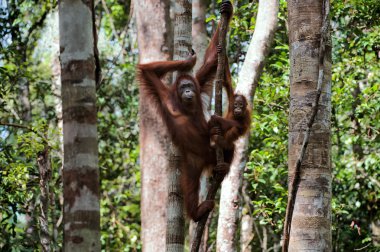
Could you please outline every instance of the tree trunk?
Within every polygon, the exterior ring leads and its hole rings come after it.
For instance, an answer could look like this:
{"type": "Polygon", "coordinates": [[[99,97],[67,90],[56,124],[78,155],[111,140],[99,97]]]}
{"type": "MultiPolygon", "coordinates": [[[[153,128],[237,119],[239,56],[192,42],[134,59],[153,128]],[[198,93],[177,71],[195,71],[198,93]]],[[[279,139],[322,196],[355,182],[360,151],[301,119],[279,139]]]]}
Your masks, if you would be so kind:
{"type": "MultiPolygon", "coordinates": [[[[29,79],[23,77],[18,78],[19,92],[21,106],[22,116],[22,120],[26,122],[31,122],[32,118],[32,107],[30,99],[30,84],[29,79]]],[[[26,43],[21,43],[22,45],[20,49],[22,50],[22,59],[20,63],[21,64],[25,64],[27,61],[27,47],[26,43]]]]}
{"type": "MultiPolygon", "coordinates": [[[[255,30],[244,62],[241,70],[239,74],[239,79],[236,91],[246,96],[252,103],[256,88],[264,66],[264,60],[269,51],[277,25],[277,17],[279,5],[277,0],[260,1],[255,30]]],[[[237,221],[239,206],[239,191],[235,188],[241,188],[242,182],[242,175],[246,164],[247,156],[248,141],[249,135],[247,134],[235,142],[235,155],[228,175],[224,180],[222,184],[218,225],[217,240],[217,251],[237,251],[236,247],[237,243],[234,236],[237,232],[237,221]]]]}
{"type": "Polygon", "coordinates": [[[49,216],[49,183],[51,176],[51,168],[49,150],[49,148],[46,143],[45,149],[37,155],[37,164],[38,162],[40,181],[39,180],[40,192],[40,214],[39,218],[40,234],[40,242],[42,249],[42,251],[47,252],[51,250],[51,236],[50,236],[48,220],[49,216]]]}
{"type": "Polygon", "coordinates": [[[97,131],[96,86],[100,69],[96,67],[96,34],[94,26],[94,1],[66,0],[61,0],[59,6],[60,51],[62,88],[64,159],[63,171],[64,219],[64,251],[100,251],[99,179],[98,160],[97,131]]]}
{"type": "Polygon", "coordinates": [[[243,180],[242,191],[242,196],[244,200],[244,205],[242,209],[241,218],[240,240],[240,244],[241,250],[243,252],[248,252],[252,251],[251,241],[252,241],[254,237],[254,233],[253,228],[254,222],[252,210],[251,205],[251,200],[249,196],[246,191],[247,191],[247,187],[248,183],[246,180],[243,180]]]}
{"type": "MultiPolygon", "coordinates": [[[[166,247],[166,207],[168,196],[168,175],[169,165],[168,161],[169,153],[169,139],[167,131],[161,120],[156,115],[156,113],[147,100],[140,96],[140,155],[141,177],[142,188],[141,195],[141,222],[143,251],[165,251],[166,247]]],[[[135,6],[140,63],[144,63],[161,60],[171,60],[171,55],[173,42],[172,31],[170,28],[170,0],[141,0],[134,2],[135,6]]]]}
{"type": "MultiPolygon", "coordinates": [[[[324,23],[328,26],[329,19],[323,22],[324,13],[328,13],[325,6],[329,7],[329,2],[324,0],[313,1],[315,0],[299,1],[292,0],[288,2],[290,58],[290,92],[291,98],[289,120],[289,152],[288,156],[289,182],[289,192],[292,191],[292,181],[296,178],[296,163],[301,163],[299,177],[298,192],[296,193],[293,216],[290,220],[291,224],[289,246],[289,251],[332,251],[331,236],[331,144],[330,138],[331,96],[331,41],[329,33],[321,31],[324,23]],[[301,151],[304,141],[308,144],[303,159],[301,151]],[[321,80],[321,93],[317,92],[319,76],[325,76],[321,80]],[[314,122],[310,122],[313,112],[317,112],[314,122]],[[316,102],[319,94],[321,94],[320,101],[316,102]],[[310,131],[310,136],[307,142],[307,136],[310,131]],[[323,44],[325,49],[321,49],[323,44]],[[317,110],[313,110],[314,106],[317,110]]],[[[293,196],[289,193],[289,197],[293,196]]]]}
{"type": "Polygon", "coordinates": [[[32,119],[32,113],[31,115],[32,108],[30,100],[30,96],[29,81],[25,78],[19,78],[18,84],[19,86],[19,93],[21,106],[22,114],[22,120],[26,122],[30,122],[32,119]]]}
{"type": "Polygon", "coordinates": [[[36,212],[36,200],[37,199],[33,198],[27,202],[27,207],[25,215],[25,230],[26,236],[27,238],[25,242],[26,242],[27,246],[32,247],[36,247],[38,243],[38,234],[36,228],[36,212]]]}
{"type": "Polygon", "coordinates": [[[241,224],[241,236],[240,240],[241,250],[243,252],[248,252],[252,251],[252,249],[251,242],[253,238],[253,217],[248,214],[244,214],[246,215],[242,215],[241,224]]]}
{"type": "MultiPolygon", "coordinates": [[[[166,251],[171,252],[184,251],[184,240],[185,236],[184,232],[185,222],[183,210],[183,199],[180,181],[180,173],[181,175],[180,167],[182,160],[178,149],[172,144],[171,145],[169,179],[169,191],[167,223],[166,244],[167,246],[166,251]]],[[[183,60],[188,58],[192,49],[191,44],[191,31],[192,25],[191,21],[192,15],[192,8],[191,1],[187,0],[183,0],[179,1],[175,1],[174,8],[174,51],[173,60],[183,60]]]]}
{"type": "MultiPolygon", "coordinates": [[[[54,56],[53,61],[51,68],[52,74],[52,84],[51,88],[54,95],[54,104],[57,122],[57,126],[60,133],[62,133],[63,126],[62,117],[62,105],[61,84],[61,69],[59,59],[59,50],[58,52],[59,45],[54,43],[54,47],[57,46],[57,51],[54,52],[54,56]]],[[[59,134],[59,147],[58,156],[63,159],[63,134],[59,134]]],[[[56,13],[53,15],[57,15],[56,13]]]]}
{"type": "MultiPolygon", "coordinates": [[[[197,61],[194,67],[194,74],[203,65],[203,61],[208,44],[208,39],[206,27],[206,11],[207,7],[206,0],[193,0],[192,9],[193,13],[192,26],[192,36],[193,48],[197,55],[197,61]]],[[[212,95],[202,93],[201,95],[205,119],[209,120],[211,116],[211,105],[212,95]]],[[[200,201],[206,198],[207,194],[207,189],[204,187],[207,186],[207,180],[203,175],[201,179],[200,192],[200,201]]]]}
{"type": "Polygon", "coordinates": [[[192,0],[192,10],[193,14],[192,23],[192,40],[193,48],[197,55],[197,62],[194,68],[195,73],[202,65],[204,56],[208,45],[208,39],[205,20],[206,18],[206,10],[207,6],[206,4],[206,0],[192,0]]]}
{"type": "MultiPolygon", "coordinates": [[[[63,160],[63,152],[64,148],[63,144],[63,131],[62,110],[61,79],[61,68],[59,60],[59,41],[54,39],[54,49],[55,47],[53,62],[51,66],[52,76],[52,84],[51,88],[54,95],[54,104],[56,116],[58,131],[60,132],[59,137],[59,145],[57,153],[60,160],[63,160]]],[[[62,219],[63,209],[63,205],[56,199],[62,197],[62,194],[56,195],[53,189],[50,193],[51,197],[51,206],[53,210],[51,211],[52,233],[52,239],[53,249],[57,244],[57,240],[59,232],[58,220],[62,219]],[[60,216],[57,216],[55,211],[56,207],[62,209],[60,216]]],[[[63,163],[58,170],[60,184],[59,182],[60,188],[62,185],[62,177],[63,163]]],[[[54,24],[58,22],[58,13],[54,11],[54,24]]]]}
{"type": "Polygon", "coordinates": [[[372,242],[375,247],[380,247],[380,220],[375,218],[376,219],[371,222],[372,242]]]}
{"type": "MultiPolygon", "coordinates": [[[[193,0],[192,3],[192,47],[196,53],[197,57],[197,61],[194,67],[194,74],[202,66],[204,57],[208,44],[208,39],[205,20],[206,18],[206,8],[207,10],[206,0],[193,0]]],[[[206,176],[202,176],[200,180],[199,201],[202,202],[206,199],[207,195],[207,180],[206,176]]],[[[204,114],[207,120],[210,116],[211,112],[211,98],[204,98],[208,95],[201,94],[202,98],[202,102],[204,102],[203,107],[206,111],[204,114]]],[[[191,221],[189,226],[189,230],[190,244],[192,243],[192,236],[195,226],[195,222],[191,221]]]]}

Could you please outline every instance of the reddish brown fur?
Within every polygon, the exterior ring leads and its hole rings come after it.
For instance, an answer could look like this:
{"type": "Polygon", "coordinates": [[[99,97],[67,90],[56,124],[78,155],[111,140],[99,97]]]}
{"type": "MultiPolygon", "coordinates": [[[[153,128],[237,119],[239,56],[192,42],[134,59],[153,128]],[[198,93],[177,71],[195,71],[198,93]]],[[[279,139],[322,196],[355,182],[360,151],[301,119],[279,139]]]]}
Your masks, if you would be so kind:
{"type": "MultiPolygon", "coordinates": [[[[232,87],[230,73],[227,69],[224,85],[226,89],[229,102],[229,105],[227,113],[224,117],[214,115],[209,122],[209,127],[211,138],[211,144],[212,146],[216,145],[224,149],[225,162],[230,164],[233,158],[235,147],[234,143],[238,138],[246,133],[249,128],[250,124],[251,114],[246,97],[237,93],[234,96],[232,87]],[[243,115],[239,118],[235,118],[234,113],[234,103],[237,98],[241,98],[244,103],[243,115]]],[[[227,168],[226,175],[229,171],[227,168]]]]}
{"type": "Polygon", "coordinates": [[[233,145],[233,144],[238,138],[246,133],[249,128],[251,120],[251,112],[249,108],[247,100],[245,96],[239,94],[235,94],[229,100],[229,108],[226,116],[221,124],[221,128],[223,133],[223,137],[225,142],[223,148],[228,148],[233,145]],[[234,102],[238,97],[242,98],[245,104],[244,109],[243,115],[239,118],[235,118],[234,113],[234,102]]]}
{"type": "MultiPolygon", "coordinates": [[[[194,54],[189,60],[175,61],[164,61],[138,65],[138,77],[140,84],[140,91],[143,97],[151,100],[155,105],[166,126],[174,144],[179,147],[183,157],[181,180],[182,189],[184,194],[185,207],[189,216],[195,221],[199,220],[206,214],[214,208],[214,201],[207,200],[203,202],[198,206],[199,180],[201,175],[204,170],[216,166],[216,161],[215,150],[211,148],[209,144],[210,136],[207,122],[204,117],[200,95],[201,93],[205,93],[210,96],[212,92],[212,85],[211,81],[215,76],[217,65],[218,26],[217,31],[213,37],[206,52],[204,63],[197,73],[195,78],[188,74],[180,74],[171,87],[169,88],[163,84],[161,80],[166,73],[174,71],[185,72],[191,70],[195,64],[196,58],[194,54]],[[194,86],[195,96],[191,104],[184,103],[178,90],[179,83],[185,79],[190,80],[194,86]]],[[[229,3],[223,5],[224,11],[228,12],[232,17],[232,5],[229,3]]]]}
{"type": "MultiPolygon", "coordinates": [[[[234,154],[235,146],[234,142],[241,136],[245,134],[249,128],[250,124],[250,109],[247,100],[243,95],[235,94],[233,90],[232,85],[231,75],[228,64],[228,60],[226,57],[225,78],[223,85],[226,90],[228,98],[229,105],[227,113],[224,117],[213,115],[208,123],[211,137],[210,138],[211,145],[214,147],[216,145],[224,149],[224,157],[225,161],[228,165],[224,167],[224,176],[229,172],[229,167],[232,161],[234,154]],[[239,118],[235,118],[234,113],[234,101],[239,97],[243,100],[245,105],[243,111],[243,116],[239,118]]],[[[217,50],[215,46],[214,50],[217,50]]]]}
{"type": "Polygon", "coordinates": [[[189,71],[194,65],[196,59],[194,55],[191,59],[182,61],[157,62],[148,64],[138,65],[140,85],[142,96],[154,101],[158,111],[167,127],[174,144],[179,147],[183,156],[181,181],[185,199],[185,206],[191,218],[198,221],[204,214],[212,209],[213,205],[208,202],[203,203],[199,206],[193,202],[198,202],[199,179],[203,170],[210,166],[215,164],[215,155],[213,150],[208,146],[209,134],[206,121],[203,115],[200,97],[201,87],[196,79],[189,75],[180,75],[170,89],[162,83],[160,79],[166,73],[170,71],[189,71]],[[178,91],[178,85],[182,79],[186,79],[191,80],[195,88],[195,95],[191,104],[187,105],[183,104],[181,97],[178,91]]]}

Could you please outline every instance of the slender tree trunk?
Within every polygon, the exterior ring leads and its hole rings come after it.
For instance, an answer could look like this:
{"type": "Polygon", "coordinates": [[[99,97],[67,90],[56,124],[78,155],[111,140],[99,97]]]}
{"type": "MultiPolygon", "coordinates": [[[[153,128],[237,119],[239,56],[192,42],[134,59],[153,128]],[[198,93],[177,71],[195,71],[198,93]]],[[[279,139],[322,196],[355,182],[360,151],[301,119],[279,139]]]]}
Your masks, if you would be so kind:
{"type": "Polygon", "coordinates": [[[192,47],[192,0],[176,0],[174,7],[174,51],[173,60],[183,60],[189,58],[192,47]]]}
{"type": "MultiPolygon", "coordinates": [[[[20,77],[17,82],[19,89],[19,99],[21,107],[20,106],[21,112],[21,118],[24,122],[29,123],[32,121],[32,106],[30,100],[30,89],[29,80],[24,77],[20,77]]],[[[26,225],[26,233],[29,238],[31,243],[36,242],[38,235],[38,230],[36,230],[36,222],[34,214],[35,209],[36,199],[34,199],[29,202],[28,210],[25,217],[26,222],[25,227],[26,225]]],[[[22,50],[22,57],[19,63],[20,65],[24,65],[26,63],[27,59],[26,46],[24,42],[18,41],[21,37],[16,36],[11,39],[13,40],[17,46],[18,50],[22,50]]],[[[11,7],[8,11],[12,11],[11,7]]],[[[17,8],[16,5],[12,7],[17,8]]]]}
{"type": "MultiPolygon", "coordinates": [[[[197,59],[198,59],[194,68],[194,73],[203,65],[204,61],[203,61],[208,44],[208,39],[206,27],[206,11],[207,7],[206,0],[193,0],[192,9],[193,13],[192,26],[192,34],[193,48],[197,55],[197,59]]],[[[211,114],[211,107],[212,93],[210,97],[209,94],[202,93],[201,95],[203,106],[205,119],[209,121],[211,114]]],[[[206,198],[207,194],[207,189],[204,187],[207,186],[207,182],[206,178],[202,175],[200,190],[200,201],[206,198]]]]}
{"type": "MultiPolygon", "coordinates": [[[[183,251],[184,249],[184,245],[185,231],[184,233],[185,222],[183,210],[183,198],[180,181],[180,166],[182,162],[181,156],[178,149],[171,143],[171,145],[169,179],[169,191],[167,223],[166,244],[166,251],[170,252],[183,251]]],[[[191,20],[192,16],[192,5],[190,0],[182,0],[174,2],[174,51],[173,60],[183,60],[188,58],[192,49],[191,44],[191,32],[192,24],[191,20]]]]}
{"type": "Polygon", "coordinates": [[[180,181],[180,177],[181,173],[180,169],[180,165],[182,161],[181,156],[178,149],[171,142],[170,147],[168,185],[168,201],[167,205],[166,236],[166,251],[171,252],[184,251],[184,244],[185,234],[184,230],[185,226],[185,221],[183,207],[183,198],[180,181]]]}
{"type": "Polygon", "coordinates": [[[371,229],[372,235],[373,245],[376,246],[380,247],[380,219],[378,218],[373,218],[376,219],[372,221],[371,224],[371,229]]]}
{"type": "MultiPolygon", "coordinates": [[[[208,44],[208,39],[205,20],[206,18],[206,9],[207,7],[206,0],[193,0],[192,3],[192,43],[192,47],[197,55],[197,61],[194,67],[194,74],[202,66],[204,57],[208,44]]],[[[200,182],[199,201],[202,202],[206,199],[207,193],[207,180],[206,176],[201,176],[200,182]]],[[[203,105],[204,110],[206,110],[204,114],[207,120],[210,116],[211,112],[211,97],[205,99],[206,95],[201,93],[203,105]]],[[[192,242],[192,236],[195,227],[195,223],[191,220],[189,227],[190,245],[192,242]]]]}
{"type": "Polygon", "coordinates": [[[242,216],[241,223],[241,236],[240,240],[241,250],[243,252],[248,252],[252,251],[252,247],[250,244],[253,238],[253,219],[250,215],[246,214],[242,216]]]}
{"type": "MultiPolygon", "coordinates": [[[[62,110],[61,79],[61,68],[59,60],[59,42],[57,36],[57,40],[54,40],[54,46],[56,50],[54,54],[53,62],[51,67],[52,73],[52,92],[54,95],[54,104],[56,116],[56,126],[58,126],[59,136],[59,149],[57,152],[60,159],[63,160],[63,152],[64,148],[63,143],[63,131],[62,110]]],[[[51,204],[52,212],[51,210],[52,233],[52,240],[53,248],[56,248],[57,244],[58,232],[59,234],[57,223],[62,217],[63,211],[63,205],[56,199],[62,197],[61,193],[56,195],[53,189],[50,193],[51,197],[51,204]],[[56,207],[62,209],[62,211],[58,217],[56,214],[56,207]]],[[[60,184],[58,185],[62,186],[62,179],[63,161],[61,166],[58,171],[60,184]]],[[[54,23],[58,23],[58,13],[54,11],[54,23]]]]}
{"type": "Polygon", "coordinates": [[[97,50],[96,45],[96,33],[94,27],[94,1],[66,0],[60,0],[59,7],[60,50],[62,90],[63,112],[64,167],[63,172],[64,206],[64,251],[100,251],[99,173],[98,166],[98,156],[97,133],[96,85],[100,79],[97,74],[100,70],[96,65],[97,50]]]}
{"type": "MultiPolygon", "coordinates": [[[[167,131],[161,120],[155,115],[157,114],[145,98],[140,96],[140,154],[141,176],[142,189],[141,194],[141,213],[142,237],[143,251],[166,251],[166,216],[167,218],[166,206],[168,198],[168,177],[169,165],[168,161],[170,144],[167,131]]],[[[145,63],[160,60],[171,60],[172,53],[173,38],[170,23],[170,0],[139,0],[134,2],[136,14],[136,18],[140,63],[145,63]]]]}
{"type": "MultiPolygon", "coordinates": [[[[352,91],[353,102],[351,106],[352,108],[351,116],[352,132],[353,135],[358,137],[358,139],[354,142],[352,147],[354,155],[357,160],[362,160],[364,155],[364,151],[360,141],[361,139],[361,134],[362,128],[361,130],[361,125],[358,118],[356,116],[356,112],[358,107],[361,103],[360,98],[361,92],[359,80],[356,84],[356,85],[352,91]]],[[[362,169],[362,167],[358,167],[355,169],[362,169]]]]}
{"type": "MultiPolygon", "coordinates": [[[[277,25],[277,17],[279,5],[277,0],[260,1],[259,5],[256,26],[242,69],[239,74],[239,79],[236,91],[246,96],[252,103],[256,88],[264,66],[264,62],[265,58],[269,52],[270,48],[277,25]]],[[[237,219],[239,207],[239,190],[236,188],[241,188],[242,182],[242,175],[246,164],[249,133],[235,142],[236,147],[234,159],[231,166],[229,174],[224,180],[222,184],[217,236],[217,251],[237,251],[236,247],[237,243],[234,236],[237,232],[237,219]]]]}
{"type": "Polygon", "coordinates": [[[58,153],[59,157],[63,159],[63,137],[62,130],[63,132],[62,110],[62,105],[61,84],[61,69],[59,59],[59,53],[58,50],[54,56],[53,62],[51,70],[52,70],[52,78],[53,76],[52,85],[52,91],[55,97],[54,98],[54,104],[58,129],[60,133],[59,138],[59,149],[58,153]]]}
{"type": "Polygon", "coordinates": [[[30,122],[32,119],[32,113],[31,115],[32,108],[31,103],[29,97],[30,97],[29,82],[26,78],[20,78],[18,82],[19,86],[19,93],[21,106],[22,112],[22,120],[26,122],[30,122]]]}
{"type": "Polygon", "coordinates": [[[39,218],[40,234],[40,242],[42,249],[42,251],[47,252],[51,250],[51,236],[50,236],[48,220],[49,216],[49,183],[51,176],[51,168],[49,151],[49,147],[45,145],[45,149],[37,155],[37,161],[39,169],[40,181],[39,180],[40,190],[40,214],[39,218]]]}
{"type": "MultiPolygon", "coordinates": [[[[19,86],[20,100],[22,112],[22,120],[26,122],[30,122],[32,119],[32,106],[30,100],[30,84],[28,79],[24,77],[20,77],[18,81],[19,86]]],[[[21,43],[22,57],[21,64],[25,64],[27,61],[27,47],[26,43],[21,43]]]]}
{"type": "MultiPolygon", "coordinates": [[[[201,242],[199,250],[199,252],[207,252],[209,247],[208,246],[208,241],[210,234],[210,228],[211,222],[213,218],[215,212],[214,210],[210,212],[209,216],[205,225],[205,227],[201,242]]],[[[205,195],[205,199],[207,196],[208,195],[205,195]]]]}
{"type": "Polygon", "coordinates": [[[253,215],[251,207],[251,200],[249,196],[246,191],[247,191],[247,187],[248,183],[246,180],[243,180],[242,192],[242,196],[244,200],[244,205],[242,210],[241,219],[240,239],[240,243],[241,251],[244,252],[248,252],[252,251],[251,241],[253,240],[254,236],[253,228],[254,222],[253,215]]]}
{"type": "Polygon", "coordinates": [[[206,10],[207,6],[206,4],[206,0],[192,0],[192,10],[193,14],[192,21],[192,40],[193,48],[197,55],[197,62],[194,68],[194,72],[202,66],[203,62],[204,55],[208,45],[208,39],[205,20],[206,18],[206,10]]]}
{"type": "Polygon", "coordinates": [[[26,242],[27,246],[33,247],[37,246],[38,235],[36,231],[36,222],[35,217],[36,207],[35,209],[36,202],[35,204],[36,199],[32,198],[31,200],[27,202],[28,207],[27,208],[25,216],[25,226],[26,226],[25,230],[27,239],[26,242]]]}
{"type": "Polygon", "coordinates": [[[293,217],[289,220],[291,224],[289,246],[289,251],[332,251],[331,236],[331,143],[330,137],[331,131],[330,119],[331,115],[331,41],[328,29],[328,16],[325,23],[323,21],[329,2],[325,0],[310,0],[302,1],[288,0],[290,59],[290,92],[291,98],[289,120],[289,151],[288,155],[289,179],[289,197],[292,197],[292,183],[298,174],[300,179],[295,188],[299,188],[295,198],[293,217]],[[296,173],[296,165],[300,162],[300,173],[296,173]],[[314,122],[309,122],[316,111],[317,112],[314,122]],[[302,152],[303,146],[307,147],[304,156],[302,152]],[[325,32],[321,31],[324,23],[326,28],[325,32]],[[319,103],[316,101],[320,93],[319,103]]]}
{"type": "Polygon", "coordinates": [[[260,251],[264,252],[267,252],[268,248],[267,250],[268,242],[268,238],[267,229],[265,225],[262,226],[263,233],[263,237],[262,248],[261,246],[262,250],[260,251]]]}

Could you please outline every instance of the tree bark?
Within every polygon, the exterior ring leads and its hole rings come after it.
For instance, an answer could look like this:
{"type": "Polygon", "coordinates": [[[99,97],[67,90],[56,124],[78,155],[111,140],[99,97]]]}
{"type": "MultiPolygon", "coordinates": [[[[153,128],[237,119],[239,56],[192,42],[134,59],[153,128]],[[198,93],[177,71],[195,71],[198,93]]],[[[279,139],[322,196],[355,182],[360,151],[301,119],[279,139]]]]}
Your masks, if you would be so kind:
{"type": "MultiPolygon", "coordinates": [[[[328,24],[328,16],[325,22],[323,21],[329,2],[324,0],[314,1],[309,0],[303,1],[288,0],[290,59],[290,91],[291,99],[289,119],[289,151],[288,155],[289,179],[289,197],[292,197],[293,181],[299,175],[299,181],[293,189],[298,190],[296,194],[293,215],[290,219],[291,223],[289,246],[289,251],[332,251],[331,236],[331,143],[330,137],[331,123],[331,42],[329,32],[323,32],[322,27],[324,23],[328,24]],[[296,172],[297,163],[300,163],[300,173],[296,172]],[[310,122],[312,116],[317,112],[315,120],[310,122]],[[304,147],[306,151],[302,154],[304,147]]],[[[284,244],[288,237],[284,236],[284,244]]]]}
{"type": "Polygon", "coordinates": [[[40,214],[39,218],[40,234],[40,242],[42,249],[42,251],[47,252],[51,250],[51,236],[50,236],[48,220],[49,214],[49,183],[51,176],[51,168],[49,151],[49,147],[45,143],[45,148],[42,152],[37,154],[37,164],[38,162],[40,181],[39,180],[40,192],[40,214]]]}
{"type": "MultiPolygon", "coordinates": [[[[58,130],[60,134],[59,135],[59,148],[57,152],[59,159],[63,160],[64,156],[63,152],[64,148],[63,133],[62,108],[62,101],[61,88],[62,90],[61,81],[61,68],[59,58],[59,41],[54,39],[54,49],[55,47],[53,62],[51,66],[52,76],[52,84],[51,88],[54,95],[54,104],[56,116],[58,130]]],[[[57,244],[57,240],[59,232],[59,220],[62,219],[63,212],[63,205],[59,203],[62,202],[55,199],[62,197],[62,194],[56,195],[53,189],[50,193],[51,197],[51,205],[52,209],[54,209],[51,213],[52,229],[52,239],[53,249],[57,244]],[[55,209],[57,207],[61,208],[62,210],[59,217],[58,215],[57,217],[55,209]]],[[[60,181],[59,185],[62,186],[62,178],[63,162],[58,171],[60,181]]],[[[58,23],[58,12],[54,12],[54,23],[58,23]]]]}
{"type": "Polygon", "coordinates": [[[206,18],[206,8],[207,10],[206,0],[192,0],[192,11],[193,15],[192,20],[192,40],[193,48],[197,55],[197,62],[194,68],[195,73],[203,64],[202,58],[203,60],[208,44],[208,39],[205,20],[206,18]]]}
{"type": "Polygon", "coordinates": [[[380,220],[375,218],[374,219],[371,223],[372,241],[374,242],[372,242],[375,247],[380,247],[380,220]]]}
{"type": "Polygon", "coordinates": [[[241,224],[241,236],[240,240],[241,250],[243,252],[248,252],[252,251],[251,240],[252,242],[253,236],[253,219],[250,215],[246,214],[244,215],[242,215],[241,224]]]}
{"type": "MultiPolygon", "coordinates": [[[[205,20],[206,18],[206,11],[207,7],[206,0],[193,0],[192,3],[192,47],[196,53],[197,57],[197,61],[194,67],[194,74],[202,66],[204,57],[208,44],[208,39],[205,20]]],[[[202,98],[203,106],[204,110],[204,114],[207,120],[209,119],[211,112],[211,101],[212,97],[207,97],[209,96],[205,94],[201,94],[202,98]]],[[[200,180],[199,201],[202,202],[206,199],[207,195],[207,177],[203,175],[200,180]]],[[[192,235],[196,226],[194,222],[190,221],[189,229],[190,245],[192,242],[192,235]]]]}
{"type": "MultiPolygon", "coordinates": [[[[256,27],[248,49],[246,57],[239,75],[236,92],[243,94],[252,104],[256,88],[264,66],[264,61],[270,50],[270,48],[277,25],[277,17],[279,5],[277,0],[260,1],[257,17],[256,27]]],[[[233,235],[237,233],[237,220],[239,208],[239,190],[235,188],[241,188],[243,171],[246,164],[249,133],[235,141],[235,154],[229,173],[222,183],[217,236],[217,251],[236,251],[236,237],[233,235]]]]}
{"type": "Polygon", "coordinates": [[[96,65],[97,50],[96,45],[96,33],[94,29],[94,1],[66,0],[61,0],[59,6],[60,51],[62,90],[64,158],[63,173],[64,217],[64,239],[63,250],[72,252],[79,251],[100,251],[100,232],[99,187],[97,132],[96,86],[100,70],[96,65]]]}
{"type": "MultiPolygon", "coordinates": [[[[147,100],[140,96],[140,155],[141,177],[142,188],[141,193],[141,222],[143,251],[155,251],[158,249],[162,251],[166,251],[166,217],[167,213],[165,208],[168,198],[168,173],[169,165],[168,161],[169,153],[169,137],[166,128],[158,117],[147,100]]],[[[172,57],[173,36],[170,27],[170,0],[142,0],[134,2],[136,14],[137,36],[139,49],[140,63],[144,63],[161,60],[170,60],[172,57]]]]}
{"type": "MultiPolygon", "coordinates": [[[[193,0],[192,9],[193,13],[192,26],[192,34],[193,48],[197,55],[197,61],[194,67],[194,73],[203,65],[203,61],[208,44],[208,39],[205,20],[206,20],[206,11],[207,7],[206,0],[193,0]]],[[[211,106],[212,94],[210,95],[202,92],[201,96],[203,105],[204,115],[207,121],[209,120],[211,115],[211,106]]],[[[200,189],[200,194],[204,197],[199,199],[205,199],[207,195],[207,189],[203,186],[208,184],[206,180],[203,176],[202,181],[200,189]]]]}
{"type": "Polygon", "coordinates": [[[18,82],[19,88],[19,93],[21,106],[22,114],[22,120],[26,122],[30,122],[32,119],[32,113],[31,115],[32,108],[30,100],[30,92],[29,81],[25,78],[20,77],[18,82]]]}
{"type": "Polygon", "coordinates": [[[241,218],[240,240],[240,244],[241,250],[243,252],[248,252],[252,251],[251,241],[252,241],[254,237],[254,233],[253,228],[254,222],[252,210],[251,205],[251,200],[249,196],[246,191],[247,191],[247,187],[248,183],[246,180],[243,180],[242,191],[242,196],[244,200],[244,205],[242,209],[241,218]]]}
{"type": "MultiPolygon", "coordinates": [[[[185,222],[183,210],[183,198],[180,181],[180,173],[181,175],[180,167],[182,160],[179,150],[171,143],[169,178],[169,191],[167,223],[166,242],[166,251],[171,252],[184,251],[184,245],[185,231],[184,233],[185,222]]],[[[175,1],[174,6],[174,51],[173,60],[183,60],[188,58],[192,49],[191,44],[191,31],[192,25],[191,21],[192,15],[192,5],[190,0],[181,0],[179,1],[175,1]]]]}

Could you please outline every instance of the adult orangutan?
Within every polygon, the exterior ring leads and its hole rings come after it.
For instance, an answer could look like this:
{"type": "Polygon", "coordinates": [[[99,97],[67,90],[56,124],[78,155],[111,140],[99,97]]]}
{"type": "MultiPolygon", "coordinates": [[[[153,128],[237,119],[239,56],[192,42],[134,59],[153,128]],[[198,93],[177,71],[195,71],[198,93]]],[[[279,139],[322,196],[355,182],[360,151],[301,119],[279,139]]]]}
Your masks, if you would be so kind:
{"type": "MultiPolygon", "coordinates": [[[[215,151],[209,145],[210,137],[208,126],[203,113],[203,108],[201,100],[201,93],[210,94],[212,90],[211,80],[215,77],[217,62],[218,28],[206,52],[204,64],[196,74],[195,78],[186,72],[190,71],[194,66],[196,61],[196,57],[194,53],[186,60],[174,61],[162,61],[138,65],[138,76],[142,97],[151,100],[167,127],[173,142],[180,150],[183,157],[183,161],[181,165],[181,183],[184,196],[184,200],[188,215],[195,221],[199,220],[206,214],[214,208],[214,201],[207,200],[198,205],[199,181],[201,175],[204,170],[215,167],[216,163],[215,151]],[[167,87],[161,80],[166,73],[175,71],[179,71],[178,76],[171,87],[167,87]]],[[[221,13],[227,13],[231,18],[233,9],[231,2],[223,2],[221,8],[221,13]]],[[[226,170],[227,163],[221,163],[215,169],[215,171],[221,171],[226,170]]]]}

